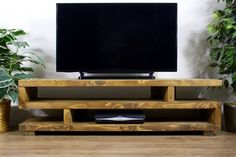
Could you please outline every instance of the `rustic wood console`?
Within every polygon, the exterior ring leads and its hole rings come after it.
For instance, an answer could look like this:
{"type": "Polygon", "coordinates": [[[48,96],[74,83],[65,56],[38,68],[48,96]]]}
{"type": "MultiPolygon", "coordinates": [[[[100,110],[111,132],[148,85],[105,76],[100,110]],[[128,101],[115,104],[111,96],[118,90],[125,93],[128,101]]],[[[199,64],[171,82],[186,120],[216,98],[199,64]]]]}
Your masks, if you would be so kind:
{"type": "Polygon", "coordinates": [[[215,134],[214,132],[221,129],[221,106],[220,102],[209,100],[176,100],[175,93],[176,95],[176,87],[221,86],[222,82],[221,80],[207,79],[197,79],[175,80],[158,79],[156,80],[91,80],[41,79],[28,79],[19,81],[19,109],[59,109],[63,110],[63,114],[60,120],[56,120],[49,118],[32,118],[27,120],[19,125],[19,130],[24,132],[47,131],[145,131],[203,131],[205,135],[215,134]],[[163,120],[156,119],[155,121],[147,121],[143,124],[98,124],[93,121],[75,121],[72,114],[72,111],[78,109],[84,109],[88,110],[95,109],[106,109],[110,110],[119,109],[126,110],[126,109],[159,110],[188,110],[188,109],[201,111],[201,118],[197,120],[163,120]],[[137,99],[118,99],[120,100],[112,99],[96,99],[98,100],[90,99],[72,99],[52,99],[38,98],[37,90],[44,87],[56,88],[75,87],[134,87],[150,87],[151,91],[150,99],[141,100],[137,99]]]}

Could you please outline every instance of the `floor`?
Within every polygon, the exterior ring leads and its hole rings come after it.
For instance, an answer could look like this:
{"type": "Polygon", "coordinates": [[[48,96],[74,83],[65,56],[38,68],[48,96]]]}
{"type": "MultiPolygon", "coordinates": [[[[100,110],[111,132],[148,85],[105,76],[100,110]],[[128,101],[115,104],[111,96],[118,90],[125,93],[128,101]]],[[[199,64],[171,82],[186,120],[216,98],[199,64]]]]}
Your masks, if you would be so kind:
{"type": "Polygon", "coordinates": [[[14,156],[21,157],[49,157],[53,156],[60,157],[68,157],[72,156],[81,157],[79,156],[88,157],[159,157],[165,156],[184,157],[236,157],[236,134],[234,134],[223,132],[218,132],[216,136],[187,135],[189,136],[181,135],[164,135],[145,135],[125,136],[117,135],[109,136],[101,135],[97,136],[93,135],[87,136],[88,135],[66,136],[47,136],[43,135],[33,136],[26,136],[22,133],[17,131],[11,131],[11,132],[0,134],[0,157],[10,157],[14,156]]]}

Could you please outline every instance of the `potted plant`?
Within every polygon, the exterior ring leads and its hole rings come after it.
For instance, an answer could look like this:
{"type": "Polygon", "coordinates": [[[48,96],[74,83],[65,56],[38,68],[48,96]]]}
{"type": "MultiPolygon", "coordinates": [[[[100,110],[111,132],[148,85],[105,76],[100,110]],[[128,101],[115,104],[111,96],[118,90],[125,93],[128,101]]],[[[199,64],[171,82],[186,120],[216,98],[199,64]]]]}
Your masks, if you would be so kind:
{"type": "Polygon", "coordinates": [[[19,37],[26,34],[23,30],[17,29],[0,29],[0,134],[8,130],[8,126],[10,109],[11,100],[15,102],[17,98],[18,94],[18,79],[31,78],[32,76],[33,68],[27,63],[29,62],[40,65],[45,67],[44,63],[43,63],[42,59],[35,54],[31,52],[24,52],[23,49],[29,46],[27,42],[19,40],[19,37]]]}
{"type": "MultiPolygon", "coordinates": [[[[231,87],[236,95],[236,0],[222,0],[226,3],[224,9],[214,11],[213,16],[213,20],[208,26],[208,31],[210,35],[208,39],[210,46],[210,58],[212,62],[210,65],[212,67],[217,68],[218,72],[223,80],[225,87],[231,87]]],[[[231,103],[224,103],[224,110],[226,129],[231,132],[236,132],[236,103],[235,102],[231,103]]]]}

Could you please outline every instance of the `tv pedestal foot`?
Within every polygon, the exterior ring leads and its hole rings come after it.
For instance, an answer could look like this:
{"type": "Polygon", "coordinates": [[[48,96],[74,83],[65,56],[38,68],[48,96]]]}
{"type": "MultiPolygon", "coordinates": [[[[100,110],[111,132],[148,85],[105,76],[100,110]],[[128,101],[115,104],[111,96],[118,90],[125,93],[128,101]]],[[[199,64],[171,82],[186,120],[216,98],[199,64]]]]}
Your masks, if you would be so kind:
{"type": "Polygon", "coordinates": [[[80,77],[79,75],[78,79],[83,80],[89,80],[102,79],[106,80],[113,79],[126,79],[133,80],[131,79],[139,80],[137,79],[141,80],[140,79],[146,80],[150,79],[149,80],[155,79],[154,72],[144,73],[132,73],[127,75],[125,74],[119,74],[117,73],[113,74],[109,74],[103,73],[105,74],[95,73],[90,73],[92,74],[88,73],[86,76],[84,72],[80,72],[80,77]]]}

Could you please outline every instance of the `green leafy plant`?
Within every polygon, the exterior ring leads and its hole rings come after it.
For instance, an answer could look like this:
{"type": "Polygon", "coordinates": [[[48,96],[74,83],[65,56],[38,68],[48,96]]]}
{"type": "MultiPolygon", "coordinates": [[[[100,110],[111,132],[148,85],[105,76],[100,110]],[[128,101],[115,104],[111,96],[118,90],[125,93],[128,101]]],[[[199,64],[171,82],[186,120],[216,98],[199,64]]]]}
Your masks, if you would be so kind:
{"type": "Polygon", "coordinates": [[[212,63],[208,66],[217,68],[219,74],[223,77],[221,77],[222,80],[223,78],[225,87],[229,87],[229,86],[233,87],[235,93],[236,91],[236,1],[234,0],[222,0],[226,2],[224,9],[214,11],[213,15],[213,19],[212,21],[208,26],[208,31],[210,35],[208,39],[207,40],[209,41],[210,45],[210,58],[212,62],[212,63]]]}
{"type": "Polygon", "coordinates": [[[17,99],[18,93],[18,80],[32,77],[33,68],[29,66],[28,62],[29,63],[37,64],[42,66],[45,67],[45,65],[41,58],[36,55],[35,53],[31,52],[24,52],[23,49],[29,46],[27,42],[23,41],[22,41],[18,38],[26,34],[23,30],[19,29],[0,29],[0,100],[6,99],[10,99],[14,101],[17,99]]]}

